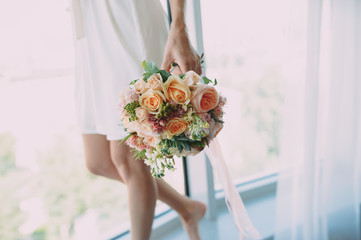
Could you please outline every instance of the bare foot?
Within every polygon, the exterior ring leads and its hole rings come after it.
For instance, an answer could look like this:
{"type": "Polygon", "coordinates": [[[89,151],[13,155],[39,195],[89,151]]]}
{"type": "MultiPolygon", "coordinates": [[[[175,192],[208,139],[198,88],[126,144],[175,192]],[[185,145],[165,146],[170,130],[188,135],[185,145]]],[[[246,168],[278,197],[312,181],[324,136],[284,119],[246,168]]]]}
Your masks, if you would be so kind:
{"type": "Polygon", "coordinates": [[[188,213],[182,216],[181,217],[182,223],[184,228],[188,235],[190,240],[201,240],[198,229],[198,225],[200,220],[204,217],[206,210],[206,206],[204,203],[192,200],[191,204],[190,205],[188,213]]]}

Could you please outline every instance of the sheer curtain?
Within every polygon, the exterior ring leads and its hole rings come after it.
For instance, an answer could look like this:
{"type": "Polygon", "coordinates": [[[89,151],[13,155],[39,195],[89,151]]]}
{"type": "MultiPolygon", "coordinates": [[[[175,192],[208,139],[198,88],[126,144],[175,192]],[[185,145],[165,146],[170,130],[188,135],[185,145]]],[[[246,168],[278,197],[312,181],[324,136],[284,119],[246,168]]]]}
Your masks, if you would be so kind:
{"type": "Polygon", "coordinates": [[[287,80],[281,150],[281,169],[278,180],[275,240],[282,240],[300,239],[305,240],[321,240],[325,239],[350,240],[360,239],[361,162],[361,84],[360,80],[361,66],[361,41],[361,0],[311,0],[307,1],[297,0],[292,0],[291,14],[289,70],[287,80]]]}

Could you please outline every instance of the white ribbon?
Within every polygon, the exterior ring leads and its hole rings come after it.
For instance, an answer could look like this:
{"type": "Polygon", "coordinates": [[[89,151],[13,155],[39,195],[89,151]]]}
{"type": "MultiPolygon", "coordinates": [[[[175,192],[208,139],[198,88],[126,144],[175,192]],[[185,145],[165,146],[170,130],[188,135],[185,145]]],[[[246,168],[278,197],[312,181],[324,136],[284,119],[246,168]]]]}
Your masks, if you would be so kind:
{"type": "Polygon", "coordinates": [[[223,156],[220,146],[216,138],[211,141],[209,148],[206,148],[205,150],[214,170],[216,171],[220,181],[225,194],[225,199],[228,209],[232,216],[239,233],[239,240],[246,240],[247,238],[257,240],[263,238],[253,225],[248,215],[244,205],[241,198],[236,189],[231,179],[226,165],[223,156]]]}

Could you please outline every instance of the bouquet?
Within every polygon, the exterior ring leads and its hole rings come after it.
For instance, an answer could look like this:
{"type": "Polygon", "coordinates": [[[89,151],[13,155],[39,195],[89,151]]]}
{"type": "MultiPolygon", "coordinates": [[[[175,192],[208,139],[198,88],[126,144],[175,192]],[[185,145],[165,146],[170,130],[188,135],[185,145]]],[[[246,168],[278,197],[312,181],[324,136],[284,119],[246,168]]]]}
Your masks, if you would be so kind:
{"type": "Polygon", "coordinates": [[[223,106],[225,105],[226,99],[220,95],[214,87],[217,83],[217,80],[212,81],[206,77],[201,78],[196,72],[190,71],[184,74],[174,75],[164,70],[159,70],[154,63],[144,61],[142,65],[145,71],[142,77],[131,82],[128,87],[121,92],[119,105],[121,120],[128,134],[122,141],[131,147],[135,152],[136,159],[143,159],[150,168],[153,176],[159,178],[164,176],[165,169],[172,170],[175,168],[174,156],[185,156],[194,155],[203,150],[205,146],[209,144],[212,139],[216,137],[223,127],[223,106]],[[202,78],[203,82],[199,82],[202,78]]]}

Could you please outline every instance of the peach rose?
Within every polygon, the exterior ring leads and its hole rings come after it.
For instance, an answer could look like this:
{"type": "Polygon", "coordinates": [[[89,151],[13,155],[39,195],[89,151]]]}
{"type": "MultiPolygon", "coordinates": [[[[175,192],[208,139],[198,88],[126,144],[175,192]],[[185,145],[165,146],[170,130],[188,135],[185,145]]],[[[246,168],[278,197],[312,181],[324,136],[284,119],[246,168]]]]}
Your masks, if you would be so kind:
{"type": "Polygon", "coordinates": [[[188,125],[187,121],[181,118],[176,117],[172,119],[167,123],[165,132],[167,136],[167,138],[172,138],[173,136],[177,136],[184,132],[187,129],[188,125]]]}
{"type": "Polygon", "coordinates": [[[139,120],[141,122],[146,119],[148,118],[149,114],[148,110],[147,109],[142,107],[139,107],[135,109],[135,113],[139,120]]]}
{"type": "Polygon", "coordinates": [[[161,91],[162,89],[162,75],[161,77],[160,73],[156,73],[158,74],[154,74],[148,78],[147,83],[147,87],[153,89],[153,90],[157,90],[161,91]]]}
{"type": "Polygon", "coordinates": [[[153,136],[146,136],[144,139],[144,143],[150,146],[155,147],[158,145],[161,140],[161,138],[157,136],[151,135],[153,136]]]}
{"type": "Polygon", "coordinates": [[[194,109],[197,113],[204,113],[209,111],[217,106],[219,101],[219,97],[218,93],[214,87],[212,86],[201,83],[200,83],[195,86],[195,88],[192,92],[191,99],[191,103],[194,109]]]}
{"type": "Polygon", "coordinates": [[[165,97],[161,91],[150,89],[143,94],[142,94],[139,100],[141,106],[147,109],[148,109],[149,112],[153,114],[157,114],[159,112],[159,108],[162,103],[166,100],[165,97]]]}
{"type": "Polygon", "coordinates": [[[176,103],[179,104],[183,104],[185,105],[189,103],[191,93],[189,87],[183,82],[179,76],[171,75],[168,79],[162,86],[165,97],[172,100],[176,103]]]}
{"type": "Polygon", "coordinates": [[[143,78],[140,78],[134,85],[135,90],[137,94],[141,94],[145,92],[147,90],[146,85],[146,83],[143,78]]]}
{"type": "Polygon", "coordinates": [[[183,82],[188,86],[196,85],[199,81],[201,77],[196,73],[193,71],[189,71],[187,72],[186,72],[184,77],[183,78],[183,82]]]}

